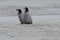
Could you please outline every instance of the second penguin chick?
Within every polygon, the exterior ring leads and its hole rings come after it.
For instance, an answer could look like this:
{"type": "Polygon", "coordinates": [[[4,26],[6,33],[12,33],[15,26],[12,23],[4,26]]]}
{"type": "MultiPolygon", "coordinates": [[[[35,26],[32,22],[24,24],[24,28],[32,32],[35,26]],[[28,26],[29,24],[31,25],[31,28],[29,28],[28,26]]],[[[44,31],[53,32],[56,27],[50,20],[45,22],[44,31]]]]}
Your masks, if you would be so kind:
{"type": "Polygon", "coordinates": [[[20,9],[15,10],[18,11],[18,16],[19,20],[21,23],[22,25],[23,23],[23,17],[22,10],[20,9]]]}

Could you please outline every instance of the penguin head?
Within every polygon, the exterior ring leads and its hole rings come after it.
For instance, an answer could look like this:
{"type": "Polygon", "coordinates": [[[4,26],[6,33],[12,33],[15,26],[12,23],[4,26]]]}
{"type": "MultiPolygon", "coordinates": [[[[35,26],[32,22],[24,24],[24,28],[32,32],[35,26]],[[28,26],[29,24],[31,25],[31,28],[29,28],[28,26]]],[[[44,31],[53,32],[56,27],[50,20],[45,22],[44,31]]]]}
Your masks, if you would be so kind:
{"type": "Polygon", "coordinates": [[[22,13],[22,10],[20,9],[15,10],[19,12],[17,13],[22,13]]]}
{"type": "Polygon", "coordinates": [[[23,8],[25,9],[25,12],[28,12],[28,10],[29,12],[28,7],[23,8]]]}

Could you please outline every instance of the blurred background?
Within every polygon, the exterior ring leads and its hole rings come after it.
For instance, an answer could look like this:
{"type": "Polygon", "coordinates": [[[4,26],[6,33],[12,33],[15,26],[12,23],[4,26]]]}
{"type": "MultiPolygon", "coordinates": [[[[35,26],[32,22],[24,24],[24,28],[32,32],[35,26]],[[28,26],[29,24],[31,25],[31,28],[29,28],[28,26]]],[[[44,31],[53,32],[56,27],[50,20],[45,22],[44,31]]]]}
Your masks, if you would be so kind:
{"type": "Polygon", "coordinates": [[[21,8],[23,12],[23,8],[26,6],[29,8],[31,16],[32,15],[60,15],[60,0],[0,0],[0,16],[17,16],[17,14],[16,9],[21,8]]]}

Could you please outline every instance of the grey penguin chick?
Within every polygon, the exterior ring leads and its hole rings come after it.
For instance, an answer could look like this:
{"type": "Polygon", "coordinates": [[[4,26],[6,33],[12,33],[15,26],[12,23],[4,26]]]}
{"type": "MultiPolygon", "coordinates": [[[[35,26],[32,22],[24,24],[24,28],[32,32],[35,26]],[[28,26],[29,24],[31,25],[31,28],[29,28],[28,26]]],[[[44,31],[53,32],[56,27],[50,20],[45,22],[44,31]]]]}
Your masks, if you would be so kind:
{"type": "Polygon", "coordinates": [[[24,24],[32,24],[32,19],[29,13],[28,7],[23,8],[25,9],[25,11],[23,17],[24,21],[24,24]]]}
{"type": "Polygon", "coordinates": [[[19,20],[21,23],[22,25],[23,23],[23,17],[22,10],[20,9],[15,10],[18,11],[18,16],[19,20]]]}

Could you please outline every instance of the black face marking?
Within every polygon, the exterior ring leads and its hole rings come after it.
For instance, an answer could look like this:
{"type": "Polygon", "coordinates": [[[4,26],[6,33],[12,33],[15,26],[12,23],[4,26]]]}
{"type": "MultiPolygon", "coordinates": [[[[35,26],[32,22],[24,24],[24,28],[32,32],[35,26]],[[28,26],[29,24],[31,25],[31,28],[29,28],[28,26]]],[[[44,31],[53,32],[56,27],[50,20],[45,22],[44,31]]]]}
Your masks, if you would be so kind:
{"type": "Polygon", "coordinates": [[[28,7],[23,8],[25,9],[25,12],[28,12],[28,10],[29,12],[28,7]]]}
{"type": "Polygon", "coordinates": [[[22,10],[20,9],[15,10],[19,12],[17,13],[22,13],[22,10]]]}

